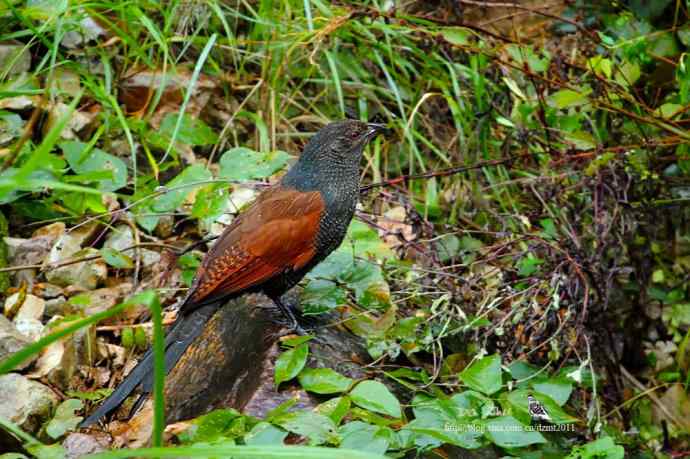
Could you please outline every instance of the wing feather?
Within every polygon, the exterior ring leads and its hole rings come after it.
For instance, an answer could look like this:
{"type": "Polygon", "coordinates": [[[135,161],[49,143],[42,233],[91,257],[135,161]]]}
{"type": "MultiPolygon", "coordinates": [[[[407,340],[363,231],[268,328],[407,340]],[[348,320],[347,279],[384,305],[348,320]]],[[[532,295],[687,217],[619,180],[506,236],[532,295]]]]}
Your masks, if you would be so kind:
{"type": "Polygon", "coordinates": [[[249,208],[235,219],[209,251],[198,270],[189,296],[182,311],[200,303],[236,293],[259,285],[286,270],[296,270],[306,265],[315,256],[315,240],[324,207],[324,202],[319,192],[301,192],[297,190],[276,186],[263,192],[249,208]]]}

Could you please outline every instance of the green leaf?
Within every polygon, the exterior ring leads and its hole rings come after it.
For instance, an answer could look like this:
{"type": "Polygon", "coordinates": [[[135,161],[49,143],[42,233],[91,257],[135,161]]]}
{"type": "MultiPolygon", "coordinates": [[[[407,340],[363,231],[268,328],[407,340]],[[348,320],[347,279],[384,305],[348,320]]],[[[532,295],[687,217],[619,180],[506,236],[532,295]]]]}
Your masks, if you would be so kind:
{"type": "Polygon", "coordinates": [[[248,445],[274,445],[283,444],[285,438],[287,437],[288,433],[284,430],[274,426],[267,422],[263,421],[256,424],[249,433],[244,436],[244,442],[248,445]]]}
{"type": "Polygon", "coordinates": [[[330,441],[337,440],[336,426],[330,418],[324,415],[309,411],[296,411],[284,415],[274,419],[274,422],[290,432],[307,437],[310,445],[318,445],[330,441]]]}
{"type": "Polygon", "coordinates": [[[24,445],[25,449],[31,454],[34,459],[64,459],[67,457],[65,449],[58,443],[50,445],[46,445],[39,443],[30,444],[24,445]]]}
{"type": "Polygon", "coordinates": [[[317,406],[316,411],[329,417],[333,421],[335,425],[338,425],[349,411],[351,406],[351,399],[347,396],[333,398],[317,406]]]}
{"type": "Polygon", "coordinates": [[[499,355],[493,355],[484,357],[478,361],[474,361],[471,365],[463,370],[459,375],[460,379],[472,389],[490,395],[498,391],[502,387],[501,359],[499,355]]]}
{"type": "Polygon", "coordinates": [[[92,391],[66,391],[66,395],[70,397],[77,398],[81,400],[85,400],[92,401],[96,402],[102,400],[108,396],[113,392],[113,389],[107,388],[103,388],[92,391]]]}
{"type": "Polygon", "coordinates": [[[544,260],[535,256],[531,252],[528,255],[520,259],[517,264],[518,268],[518,275],[522,277],[527,277],[537,272],[539,265],[543,264],[544,260]]]}
{"type": "Polygon", "coordinates": [[[441,36],[448,42],[453,45],[466,45],[470,44],[469,39],[473,36],[473,32],[469,29],[462,27],[441,27],[441,36]]]}
{"type": "MultiPolygon", "coordinates": [[[[190,145],[208,145],[215,144],[218,140],[217,134],[205,123],[201,119],[184,114],[181,121],[180,128],[177,135],[177,141],[190,145]]],[[[166,148],[173,134],[179,113],[169,113],[165,115],[158,131],[154,133],[154,137],[160,136],[161,138],[157,140],[154,139],[154,143],[162,148],[166,148]]]]}
{"type": "Polygon", "coordinates": [[[560,406],[563,406],[568,400],[572,392],[573,387],[571,381],[563,377],[552,378],[532,381],[531,386],[536,391],[549,396],[560,406]]]}
{"type": "Polygon", "coordinates": [[[624,446],[616,445],[611,437],[604,437],[584,445],[575,447],[565,459],[623,459],[625,456],[624,446]]]}
{"type": "Polygon", "coordinates": [[[415,419],[403,427],[403,430],[408,430],[421,437],[416,440],[417,445],[423,447],[429,445],[430,443],[434,446],[440,446],[440,442],[447,443],[466,449],[475,449],[483,446],[480,440],[483,434],[481,429],[477,428],[478,424],[462,419],[457,419],[450,422],[439,418],[431,419],[415,419]],[[435,441],[423,437],[429,437],[435,441]]]}
{"type": "Polygon", "coordinates": [[[353,250],[356,257],[374,257],[380,259],[387,259],[395,257],[394,253],[377,232],[368,225],[358,220],[353,220],[349,225],[343,246],[347,246],[347,250],[352,254],[353,250]]]}
{"type": "Polygon", "coordinates": [[[287,381],[297,376],[304,366],[307,360],[308,354],[308,345],[304,343],[281,354],[276,361],[275,367],[274,380],[277,388],[281,382],[287,381]]]}
{"type": "Polygon", "coordinates": [[[67,432],[75,429],[83,417],[75,415],[75,411],[83,409],[83,401],[76,399],[67,399],[57,407],[54,417],[50,420],[46,426],[46,432],[51,438],[56,439],[60,438],[67,432]]]}
{"type": "Polygon", "coordinates": [[[538,432],[530,429],[529,425],[523,425],[511,416],[503,416],[492,419],[485,423],[485,436],[496,445],[505,448],[514,448],[523,447],[539,443],[546,443],[546,439],[538,432]]]}
{"type": "Polygon", "coordinates": [[[342,426],[338,431],[342,438],[340,445],[341,447],[381,454],[385,453],[388,448],[393,433],[389,428],[376,426],[359,421],[353,421],[342,426]]]}
{"type": "Polygon", "coordinates": [[[300,303],[305,313],[310,314],[317,314],[329,311],[346,302],[347,298],[347,291],[336,283],[327,279],[311,278],[301,293],[301,299],[300,303]]]}
{"type": "Polygon", "coordinates": [[[539,392],[522,389],[508,393],[507,395],[503,394],[502,395],[508,403],[508,407],[513,415],[524,422],[529,423],[531,419],[528,409],[528,395],[530,394],[541,403],[548,413],[551,419],[550,422],[554,424],[563,424],[574,423],[578,419],[569,415],[561,408],[557,402],[547,395],[539,392]]]}
{"type": "Polygon", "coordinates": [[[111,266],[115,268],[122,269],[130,269],[134,267],[133,260],[128,256],[124,254],[119,251],[112,248],[104,248],[100,250],[100,253],[106,263],[111,266]]]}
{"type": "Polygon", "coordinates": [[[220,159],[220,177],[225,179],[238,181],[256,179],[268,177],[282,169],[287,163],[291,156],[286,153],[279,151],[264,153],[260,153],[244,147],[236,147],[224,153],[220,159]]]}
{"type": "Polygon", "coordinates": [[[165,185],[166,192],[154,200],[152,207],[155,211],[162,212],[167,212],[172,211],[178,208],[195,188],[206,185],[202,183],[191,185],[197,182],[209,181],[212,177],[210,172],[201,164],[196,164],[186,168],[177,176],[165,185]]]}
{"type": "Polygon", "coordinates": [[[99,190],[106,191],[115,191],[125,186],[127,182],[127,168],[125,163],[119,158],[104,151],[97,148],[89,149],[87,144],[79,141],[63,141],[59,145],[70,167],[76,174],[82,174],[84,182],[96,182],[99,190]],[[89,174],[94,174],[93,179],[89,179],[89,174]]]}
{"type": "Polygon", "coordinates": [[[228,436],[234,421],[242,416],[239,412],[233,409],[221,409],[212,411],[193,420],[190,427],[176,436],[184,443],[197,443],[214,441],[228,436]]]}
{"type": "Polygon", "coordinates": [[[396,397],[392,394],[386,386],[380,382],[372,380],[367,380],[359,383],[350,393],[350,397],[354,403],[362,408],[397,418],[401,418],[401,409],[400,404],[396,397]]]}
{"type": "Polygon", "coordinates": [[[559,109],[584,105],[589,103],[588,95],[591,93],[591,89],[580,92],[568,89],[563,89],[552,94],[549,98],[551,105],[559,109]]]}
{"type": "Polygon", "coordinates": [[[344,376],[329,368],[319,368],[315,369],[307,368],[298,374],[298,379],[302,387],[307,391],[322,394],[329,394],[343,392],[347,390],[352,383],[352,379],[344,376]]]}

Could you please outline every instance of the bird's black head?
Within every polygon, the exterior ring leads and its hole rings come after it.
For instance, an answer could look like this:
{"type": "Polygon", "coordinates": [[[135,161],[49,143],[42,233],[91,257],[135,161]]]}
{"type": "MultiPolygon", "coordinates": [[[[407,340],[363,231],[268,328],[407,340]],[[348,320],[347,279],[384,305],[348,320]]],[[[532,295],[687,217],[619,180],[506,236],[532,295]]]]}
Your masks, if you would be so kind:
{"type": "Polygon", "coordinates": [[[366,144],[384,130],[384,126],[379,124],[367,123],[355,120],[343,120],[328,124],[316,133],[306,146],[301,156],[301,160],[312,161],[322,161],[358,165],[364,148],[366,144]]]}
{"type": "Polygon", "coordinates": [[[344,177],[357,176],[362,153],[367,143],[385,130],[384,125],[351,120],[343,120],[330,123],[317,132],[306,145],[298,161],[284,177],[283,183],[297,182],[314,184],[315,180],[319,182],[344,177]]]}

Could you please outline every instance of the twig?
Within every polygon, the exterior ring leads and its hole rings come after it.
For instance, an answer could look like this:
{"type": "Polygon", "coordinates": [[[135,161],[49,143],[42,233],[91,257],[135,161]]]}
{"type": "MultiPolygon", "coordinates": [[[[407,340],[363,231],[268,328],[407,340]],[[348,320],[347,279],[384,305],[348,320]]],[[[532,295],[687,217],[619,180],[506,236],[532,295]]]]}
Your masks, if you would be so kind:
{"type": "Polygon", "coordinates": [[[450,168],[418,174],[403,175],[395,178],[367,185],[360,187],[360,192],[365,193],[374,188],[397,185],[411,180],[428,179],[436,177],[440,177],[458,174],[466,171],[488,167],[496,166],[512,162],[517,158],[513,157],[504,159],[485,161],[474,165],[450,168]]]}

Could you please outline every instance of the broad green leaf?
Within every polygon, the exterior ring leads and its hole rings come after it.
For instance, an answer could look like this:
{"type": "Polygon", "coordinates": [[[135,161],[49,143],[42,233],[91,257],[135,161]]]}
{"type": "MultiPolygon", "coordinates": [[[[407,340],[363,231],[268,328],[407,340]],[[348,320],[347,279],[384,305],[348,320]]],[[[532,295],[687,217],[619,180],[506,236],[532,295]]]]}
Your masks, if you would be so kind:
{"type": "MultiPolygon", "coordinates": [[[[200,119],[184,114],[182,117],[180,128],[178,131],[176,141],[190,145],[210,145],[218,142],[218,136],[209,126],[200,119]]],[[[172,137],[179,113],[167,113],[163,119],[158,132],[151,133],[155,136],[157,135],[161,137],[160,142],[156,141],[155,143],[162,148],[167,148],[168,143],[172,137]]]]}
{"type": "Polygon", "coordinates": [[[249,433],[244,436],[244,442],[248,445],[276,445],[283,444],[284,439],[285,439],[289,433],[267,422],[263,421],[256,424],[249,433]]]}
{"type": "Polygon", "coordinates": [[[165,185],[166,192],[154,200],[152,207],[155,211],[162,212],[168,212],[177,209],[184,201],[195,189],[204,185],[203,183],[195,183],[206,181],[212,178],[211,174],[202,164],[196,164],[186,168],[177,176],[165,185]]]}
{"type": "Polygon", "coordinates": [[[275,368],[274,379],[276,387],[280,385],[281,382],[287,381],[297,376],[304,366],[307,360],[308,354],[308,345],[305,343],[286,351],[281,354],[276,361],[275,368]]]}
{"type": "Polygon", "coordinates": [[[386,259],[394,257],[395,255],[388,245],[382,239],[377,232],[368,225],[358,220],[353,220],[350,224],[342,246],[347,246],[350,252],[354,251],[354,256],[369,257],[369,256],[381,259],[386,259]]]}
{"type": "Polygon", "coordinates": [[[623,459],[625,456],[624,446],[616,445],[611,437],[604,437],[581,446],[576,446],[566,458],[567,459],[623,459]]]}
{"type": "Polygon", "coordinates": [[[342,420],[349,411],[351,406],[351,400],[347,395],[330,399],[323,403],[317,406],[316,411],[329,417],[333,421],[335,425],[339,425],[342,420]]]}
{"type": "Polygon", "coordinates": [[[228,436],[231,427],[233,422],[242,416],[240,413],[233,409],[218,409],[210,412],[191,421],[191,426],[181,433],[177,434],[178,439],[184,443],[197,443],[213,441],[228,436]]]}
{"type": "Polygon", "coordinates": [[[277,151],[265,153],[260,153],[244,147],[236,147],[224,153],[220,159],[220,177],[225,179],[238,181],[263,178],[268,177],[281,170],[287,163],[290,157],[287,153],[281,151],[277,151]]]}
{"type": "Polygon", "coordinates": [[[401,418],[401,409],[400,404],[396,397],[392,394],[386,386],[380,382],[372,380],[367,380],[359,383],[350,393],[350,397],[354,403],[362,408],[370,410],[379,413],[388,415],[395,418],[401,418]]]}
{"type": "Polygon", "coordinates": [[[347,298],[347,291],[336,283],[332,281],[315,277],[309,281],[301,293],[301,299],[300,303],[305,313],[310,314],[317,314],[329,311],[346,302],[347,298]]]}
{"type": "Polygon", "coordinates": [[[507,367],[512,377],[517,380],[521,380],[526,379],[537,374],[540,370],[540,368],[536,366],[523,361],[514,361],[507,367]]]}
{"type": "Polygon", "coordinates": [[[127,167],[123,160],[115,156],[97,148],[87,150],[87,144],[79,141],[63,141],[59,145],[70,167],[76,174],[82,174],[84,182],[96,182],[99,190],[106,191],[115,191],[125,186],[127,182],[127,167]],[[89,179],[89,174],[95,174],[92,179],[89,179]]]}
{"type": "Polygon", "coordinates": [[[91,391],[66,391],[66,395],[70,397],[77,398],[81,400],[85,400],[97,402],[105,398],[110,395],[113,391],[113,389],[107,388],[102,388],[91,391]]]}
{"type": "Polygon", "coordinates": [[[389,428],[376,426],[359,421],[352,421],[339,428],[339,433],[342,438],[340,446],[347,448],[381,454],[385,453],[388,448],[393,433],[389,428]]]}
{"type": "Polygon", "coordinates": [[[22,119],[19,115],[2,110],[0,110],[0,145],[8,145],[17,138],[21,136],[22,128],[24,123],[22,119]]]}
{"type": "Polygon", "coordinates": [[[34,459],[64,459],[67,457],[65,449],[58,443],[47,445],[39,443],[33,443],[24,445],[25,449],[29,452],[34,459]]]}
{"type": "Polygon", "coordinates": [[[416,439],[417,445],[423,447],[428,445],[439,446],[441,442],[450,444],[467,449],[475,449],[483,446],[480,440],[483,435],[481,425],[472,421],[461,419],[450,421],[451,422],[438,418],[432,419],[415,419],[403,427],[403,430],[409,430],[421,438],[416,439]],[[432,440],[423,437],[430,437],[432,440]]]}
{"type": "Polygon", "coordinates": [[[45,428],[46,432],[51,438],[56,439],[60,438],[66,433],[75,429],[83,417],[75,415],[75,411],[81,410],[83,407],[83,402],[76,399],[67,399],[58,406],[54,416],[47,424],[45,428]]]}
{"type": "Polygon", "coordinates": [[[352,383],[352,379],[344,376],[329,368],[307,368],[299,373],[298,378],[301,386],[307,391],[322,394],[329,394],[343,392],[347,390],[352,383]]]}
{"type": "Polygon", "coordinates": [[[472,364],[463,370],[459,375],[460,379],[468,386],[472,389],[476,390],[485,394],[490,395],[498,391],[502,387],[501,359],[499,355],[493,355],[484,357],[477,361],[472,362],[472,364]]]}
{"type": "Polygon", "coordinates": [[[297,411],[288,413],[273,420],[273,422],[279,425],[290,432],[307,437],[310,445],[318,445],[329,441],[337,440],[336,426],[330,418],[324,415],[309,411],[297,411]]]}
{"type": "Polygon", "coordinates": [[[553,399],[559,406],[563,406],[568,400],[572,392],[572,383],[569,379],[562,377],[553,377],[555,378],[541,379],[535,379],[531,384],[535,391],[547,395],[553,399]]]}
{"type": "Polygon", "coordinates": [[[591,93],[591,89],[586,89],[583,93],[568,89],[563,89],[556,92],[549,97],[551,103],[555,108],[561,109],[576,106],[580,106],[589,103],[588,95],[591,93]]]}
{"type": "Polygon", "coordinates": [[[112,248],[104,248],[100,250],[100,253],[106,263],[111,266],[115,268],[122,269],[130,269],[134,267],[133,261],[130,257],[119,251],[112,248]]]}
{"type": "Polygon", "coordinates": [[[448,42],[453,45],[467,45],[470,43],[469,39],[473,36],[473,32],[470,29],[462,27],[441,27],[441,33],[442,37],[448,42]]]}
{"type": "Polygon", "coordinates": [[[549,421],[553,424],[566,424],[576,422],[578,419],[569,415],[561,408],[557,402],[547,395],[538,392],[521,389],[502,395],[509,404],[503,408],[510,408],[510,413],[525,423],[529,423],[531,419],[528,409],[528,395],[530,394],[543,405],[552,420],[549,421]]]}
{"type": "Polygon", "coordinates": [[[518,270],[518,275],[522,277],[526,277],[530,276],[538,271],[540,265],[544,263],[544,260],[529,253],[528,255],[521,258],[517,264],[518,270]]]}
{"type": "Polygon", "coordinates": [[[530,45],[524,45],[512,44],[506,46],[505,49],[513,60],[521,66],[527,64],[532,71],[540,73],[545,71],[548,69],[550,60],[550,53],[542,48],[537,55],[530,45]]]}
{"type": "Polygon", "coordinates": [[[546,443],[546,439],[537,431],[531,429],[529,425],[523,425],[511,416],[503,416],[489,420],[485,424],[485,436],[496,445],[505,448],[517,448],[539,443],[546,443]]]}

